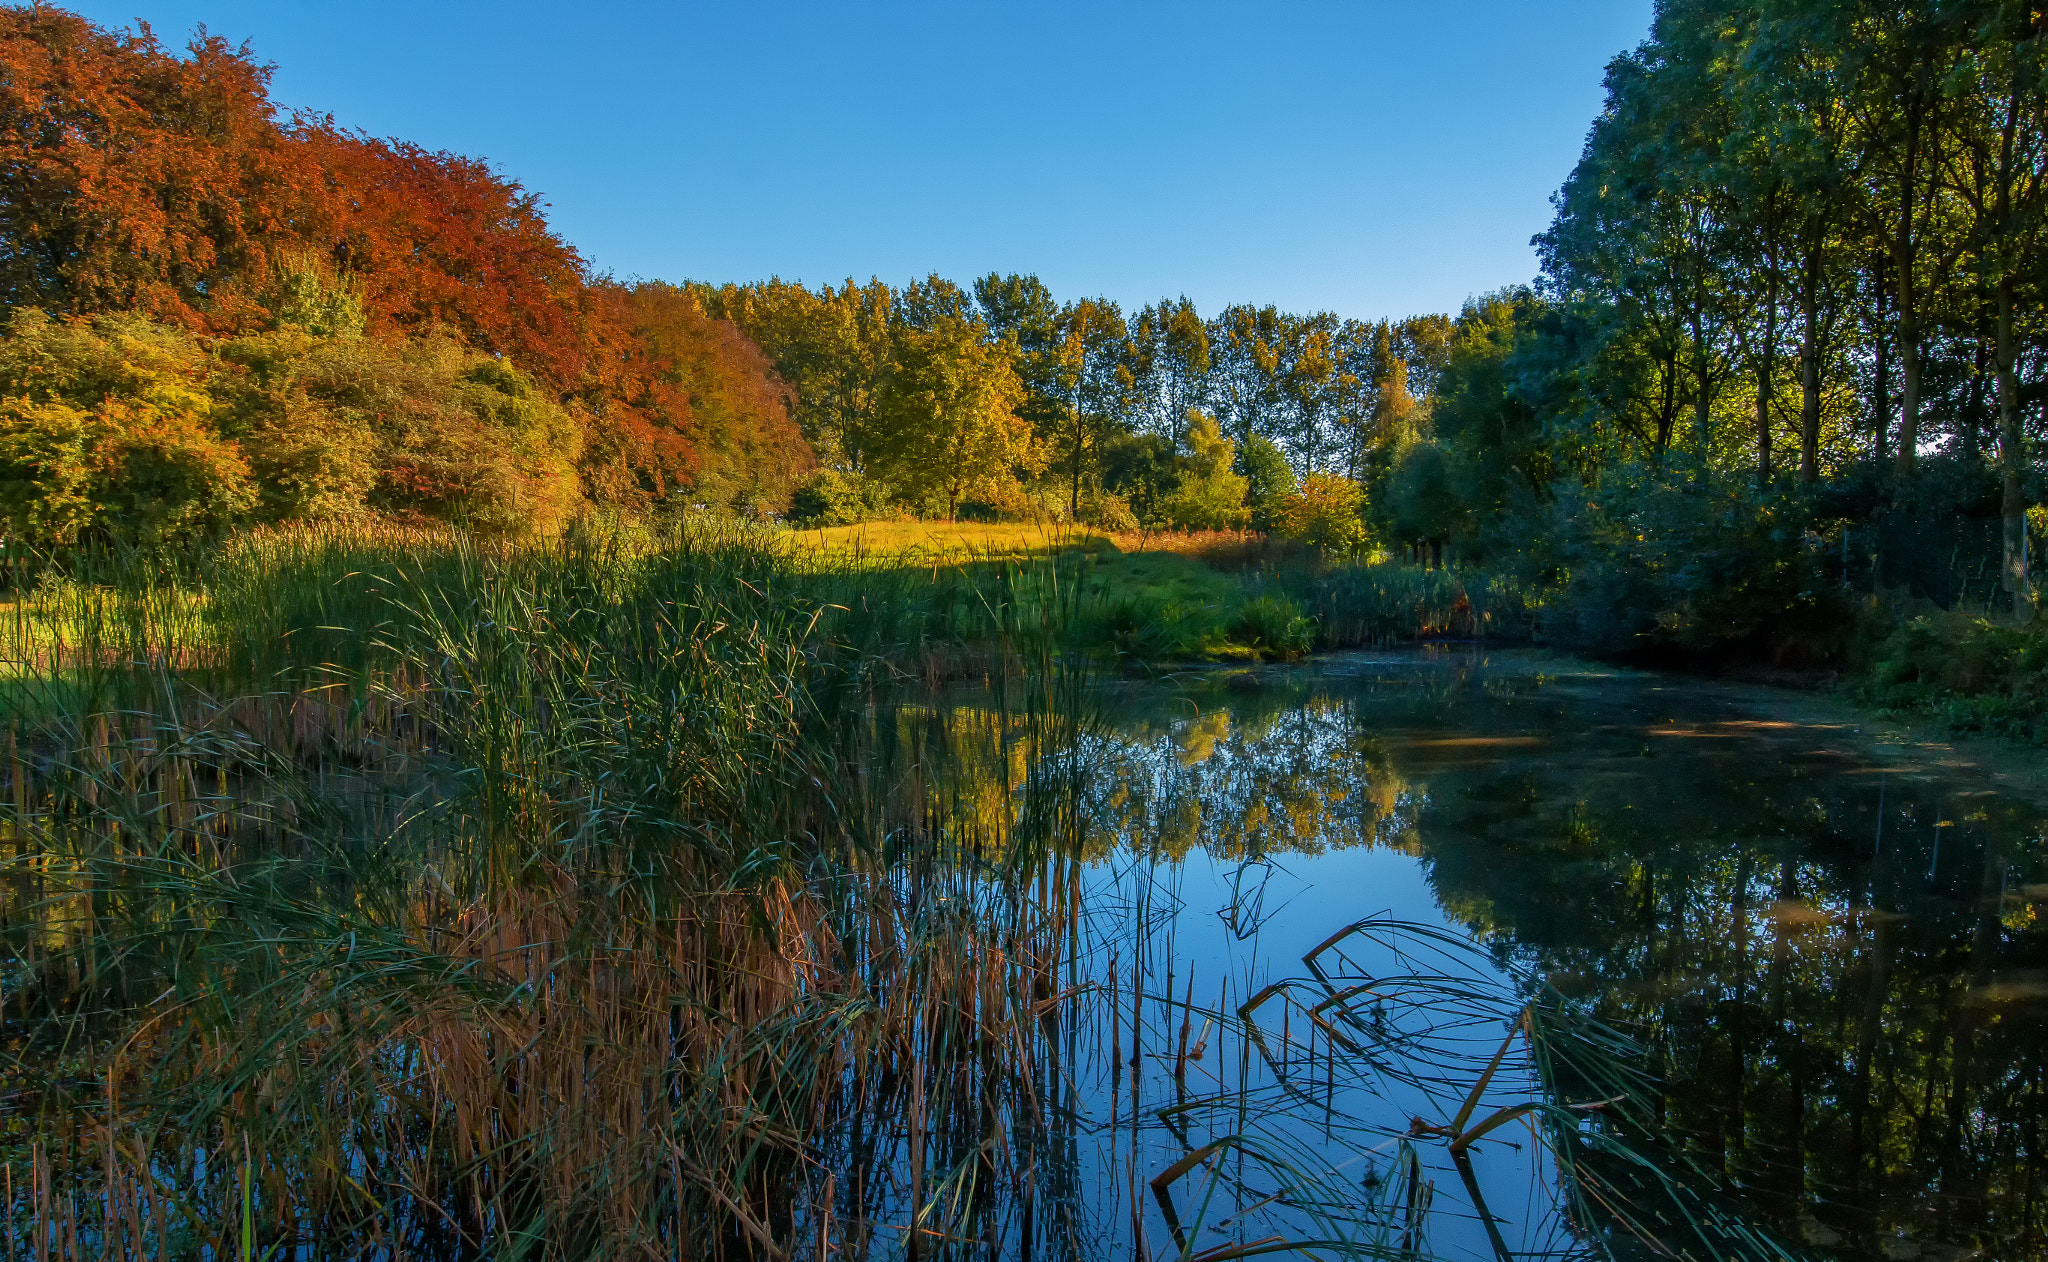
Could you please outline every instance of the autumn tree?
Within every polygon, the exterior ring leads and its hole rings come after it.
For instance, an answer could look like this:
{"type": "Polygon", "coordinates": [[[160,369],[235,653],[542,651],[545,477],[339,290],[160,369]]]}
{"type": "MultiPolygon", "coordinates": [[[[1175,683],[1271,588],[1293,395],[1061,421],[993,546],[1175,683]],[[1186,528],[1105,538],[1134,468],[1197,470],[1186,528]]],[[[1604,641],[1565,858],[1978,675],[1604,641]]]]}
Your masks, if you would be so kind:
{"type": "Polygon", "coordinates": [[[986,327],[949,311],[933,315],[930,328],[905,331],[878,401],[876,434],[870,448],[873,469],[902,496],[913,501],[943,500],[949,521],[956,517],[961,500],[970,496],[1001,504],[1014,504],[1018,498],[1017,474],[1035,472],[1043,466],[1028,422],[1016,413],[1025,393],[1013,369],[1014,344],[988,339],[986,327]]]}
{"type": "Polygon", "coordinates": [[[711,499],[776,502],[810,458],[789,426],[770,367],[731,327],[647,318],[623,288],[589,276],[583,259],[549,227],[541,200],[479,159],[368,137],[315,114],[281,118],[267,96],[269,72],[250,52],[203,34],[177,54],[148,31],[107,30],[54,8],[0,8],[0,305],[69,314],[134,313],[205,335],[247,336],[287,324],[327,337],[342,328],[307,316],[306,293],[347,294],[349,327],[385,343],[450,340],[469,351],[499,359],[587,428],[585,485],[593,494],[631,504],[685,483],[711,499]]]}

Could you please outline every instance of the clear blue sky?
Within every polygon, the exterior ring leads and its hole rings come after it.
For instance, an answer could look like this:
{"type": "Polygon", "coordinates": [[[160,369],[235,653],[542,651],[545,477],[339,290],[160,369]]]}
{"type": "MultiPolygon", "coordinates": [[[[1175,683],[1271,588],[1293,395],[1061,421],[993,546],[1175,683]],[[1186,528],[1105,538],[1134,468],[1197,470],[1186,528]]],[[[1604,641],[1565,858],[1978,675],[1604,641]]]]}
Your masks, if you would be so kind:
{"type": "Polygon", "coordinates": [[[722,281],[779,275],[808,282],[1035,270],[1062,298],[1101,293],[1130,305],[1185,292],[1207,313],[1238,300],[1371,318],[1457,308],[1468,295],[1533,276],[1529,237],[1548,223],[1548,197],[1571,169],[1598,104],[1604,63],[1647,33],[1651,0],[1292,3],[875,3],[575,4],[269,0],[94,0],[76,7],[103,24],[146,20],[171,44],[201,22],[277,65],[274,96],[371,132],[483,157],[547,199],[553,224],[600,268],[621,276],[722,281]]]}

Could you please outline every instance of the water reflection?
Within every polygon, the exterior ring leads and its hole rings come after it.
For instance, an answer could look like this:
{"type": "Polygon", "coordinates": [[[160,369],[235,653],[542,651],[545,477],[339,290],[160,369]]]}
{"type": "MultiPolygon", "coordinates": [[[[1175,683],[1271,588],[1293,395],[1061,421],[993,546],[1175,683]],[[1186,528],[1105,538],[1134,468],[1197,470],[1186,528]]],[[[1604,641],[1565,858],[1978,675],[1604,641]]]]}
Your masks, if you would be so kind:
{"type": "MultiPolygon", "coordinates": [[[[1133,1081],[1114,1107],[1148,1116],[1168,1108],[1195,1009],[1234,1012],[1267,987],[1305,983],[1303,957],[1334,930],[1379,910],[1473,936],[1528,991],[1547,981],[1582,1011],[1634,1033],[1649,1050],[1658,1126],[1684,1141],[1726,1202],[1763,1221],[1787,1251],[1896,1258],[2033,1257],[2045,1252],[2042,1127],[2048,1074],[2048,853],[2040,805],[1930,756],[1881,746],[1836,718],[1786,715],[1808,704],[1755,691],[1501,659],[1358,656],[1305,667],[1124,686],[1103,702],[1108,721],[1088,746],[1100,906],[1121,908],[1092,957],[1178,1001],[1181,1025],[1168,1012],[1110,1035],[1124,1064],[1133,1036],[1173,1067],[1157,1086],[1133,1081]]],[[[1438,1253],[1568,1252],[1598,1230],[1561,1201],[1557,1177],[1525,1135],[1482,1156],[1472,1185],[1418,1144],[1444,1205],[1431,1245],[1438,1253]]],[[[1388,1155],[1435,1123],[1447,1103],[1411,1083],[1343,1101],[1334,1083],[1316,1119],[1282,1066],[1260,1077],[1249,1034],[1238,1038],[1239,1086],[1271,1091],[1266,1128],[1305,1146],[1319,1121],[1330,1144],[1340,1118],[1363,1127],[1353,1148],[1388,1155]]],[[[1158,1143],[1149,1171],[1214,1139],[1179,1133],[1158,1143]]],[[[1533,1089],[1527,1064],[1511,1063],[1488,1103],[1533,1089]]],[[[1118,1209],[1144,1229],[1143,1180],[1131,1179],[1118,1209]]],[[[1477,1072],[1462,1061],[1432,1089],[1448,1099],[1477,1072]]],[[[1454,1060],[1489,1042],[1475,1017],[1454,1060]]],[[[1326,1078],[1348,1068],[1335,1058],[1316,1062],[1326,1078]]]]}

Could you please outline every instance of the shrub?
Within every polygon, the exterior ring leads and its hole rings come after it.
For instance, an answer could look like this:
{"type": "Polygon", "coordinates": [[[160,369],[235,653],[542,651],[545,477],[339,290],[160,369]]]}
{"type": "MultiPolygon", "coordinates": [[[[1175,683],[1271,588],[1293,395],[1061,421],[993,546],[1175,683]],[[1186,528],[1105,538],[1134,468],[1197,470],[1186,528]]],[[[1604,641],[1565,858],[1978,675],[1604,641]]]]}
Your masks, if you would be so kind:
{"type": "Polygon", "coordinates": [[[552,530],[578,510],[582,498],[576,466],[583,432],[576,419],[513,364],[434,338],[388,343],[344,335],[321,338],[291,323],[251,337],[215,340],[129,316],[58,320],[23,309],[10,318],[0,342],[0,518],[9,535],[43,545],[69,545],[88,535],[147,544],[188,538],[235,521],[347,520],[374,512],[462,521],[488,531],[552,530]]]}
{"type": "Polygon", "coordinates": [[[1828,580],[1806,506],[1794,497],[1760,493],[1746,482],[1679,481],[1659,470],[1636,466],[1606,471],[1594,484],[1562,483],[1550,504],[1525,510],[1496,533],[1521,539],[1492,553],[1545,597],[1545,638],[1572,648],[1599,653],[1677,653],[1698,657],[1731,653],[1824,660],[1842,651],[1850,622],[1838,582],[1828,580]]]}
{"type": "Polygon", "coordinates": [[[9,534],[39,544],[69,544],[90,533],[147,544],[182,538],[241,516],[253,502],[249,468],[237,445],[222,436],[212,365],[190,336],[131,317],[109,317],[96,322],[56,321],[37,310],[15,311],[0,343],[0,488],[6,492],[0,518],[9,534]]]}
{"type": "Polygon", "coordinates": [[[1081,505],[1081,521],[1107,531],[1126,532],[1138,530],[1140,522],[1128,503],[1122,496],[1098,489],[1085,498],[1081,505]]]}
{"type": "Polygon", "coordinates": [[[1894,711],[1928,715],[1951,729],[2048,741],[2048,626],[2039,621],[2016,627],[1962,612],[1927,613],[1897,622],[1873,608],[1866,617],[1876,645],[1860,664],[1862,680],[1851,689],[1861,700],[1894,711]]]}
{"type": "Polygon", "coordinates": [[[1242,526],[1246,517],[1245,502],[1249,480],[1233,470],[1234,443],[1222,435],[1216,422],[1205,414],[1191,413],[1187,442],[1191,452],[1175,490],[1161,504],[1161,514],[1169,525],[1185,530],[1225,530],[1242,526]]]}
{"type": "Polygon", "coordinates": [[[1308,476],[1297,491],[1281,502],[1275,523],[1276,532],[1341,557],[1355,556],[1365,551],[1370,541],[1362,515],[1365,502],[1363,491],[1355,481],[1333,475],[1317,473],[1308,476]]]}
{"type": "Polygon", "coordinates": [[[1315,646],[1316,621],[1304,615],[1292,601],[1271,595],[1261,595],[1246,602],[1237,610],[1229,631],[1233,641],[1277,657],[1294,658],[1307,653],[1315,646]]]}
{"type": "Polygon", "coordinates": [[[834,469],[819,469],[797,484],[791,499],[789,518],[792,524],[811,528],[855,524],[882,515],[885,498],[876,484],[858,474],[834,469]]]}
{"type": "Polygon", "coordinates": [[[1247,436],[1237,451],[1236,468],[1246,479],[1245,504],[1250,528],[1270,533],[1277,528],[1282,506],[1297,490],[1296,478],[1285,456],[1271,440],[1255,432],[1247,436]]]}

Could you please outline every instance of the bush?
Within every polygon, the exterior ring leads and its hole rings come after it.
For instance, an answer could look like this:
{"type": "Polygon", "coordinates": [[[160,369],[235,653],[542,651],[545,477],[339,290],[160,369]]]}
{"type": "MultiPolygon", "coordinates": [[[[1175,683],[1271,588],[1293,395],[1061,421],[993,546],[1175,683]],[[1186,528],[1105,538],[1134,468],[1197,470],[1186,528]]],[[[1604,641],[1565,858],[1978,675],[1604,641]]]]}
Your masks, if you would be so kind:
{"type": "Polygon", "coordinates": [[[1299,490],[1288,496],[1280,505],[1275,523],[1276,532],[1342,558],[1362,554],[1371,543],[1362,514],[1365,504],[1363,489],[1354,481],[1333,475],[1317,473],[1305,478],[1299,490]]]}
{"type": "Polygon", "coordinates": [[[38,545],[67,545],[88,537],[147,543],[182,540],[244,518],[262,521],[346,520],[375,513],[458,521],[495,532],[554,529],[574,514],[582,499],[576,466],[583,430],[572,416],[510,363],[435,338],[388,343],[347,336],[317,337],[292,324],[245,338],[214,340],[130,316],[56,320],[30,308],[13,313],[0,345],[0,529],[38,545]]]}
{"type": "Polygon", "coordinates": [[[1097,490],[1084,498],[1081,504],[1081,520],[1085,523],[1110,532],[1129,532],[1139,529],[1140,522],[1130,505],[1122,496],[1110,492],[1097,490]]]}
{"type": "Polygon", "coordinates": [[[1304,655],[1315,646],[1316,622],[1303,614],[1291,600],[1270,595],[1261,595],[1246,602],[1237,610],[1230,628],[1231,640],[1277,657],[1294,658],[1304,655]]]}
{"type": "Polygon", "coordinates": [[[59,322],[31,308],[15,312],[0,343],[0,493],[0,523],[9,535],[40,545],[68,545],[93,532],[141,544],[175,541],[242,515],[254,501],[249,468],[239,447],[221,434],[221,408],[214,389],[214,366],[188,335],[129,317],[59,322]]]}
{"type": "Polygon", "coordinates": [[[1605,472],[1595,484],[1561,483],[1549,504],[1525,507],[1500,527],[1491,554],[1544,598],[1543,636],[1565,647],[1601,654],[1674,654],[1694,658],[1739,655],[1811,664],[1837,657],[1845,649],[1851,620],[1838,580],[1829,579],[1808,508],[1796,497],[1762,493],[1746,482],[1677,481],[1662,471],[1633,465],[1605,472]]]}
{"type": "Polygon", "coordinates": [[[1184,469],[1175,490],[1161,502],[1161,515],[1169,525],[1180,529],[1208,531],[1236,529],[1245,523],[1248,480],[1232,468],[1235,445],[1221,434],[1216,421],[1204,414],[1191,411],[1187,441],[1191,453],[1184,461],[1184,469]]]}
{"type": "Polygon", "coordinates": [[[2006,625],[1963,612],[1928,613],[1900,621],[1872,608],[1865,617],[1876,646],[1857,664],[1861,678],[1851,689],[1858,699],[1894,712],[1927,715],[1953,730],[2026,738],[2048,744],[2048,625],[2037,619],[2025,626],[2006,625]]]}
{"type": "Polygon", "coordinates": [[[1277,527],[1282,507],[1297,490],[1296,478],[1285,456],[1270,439],[1255,433],[1247,436],[1236,452],[1236,470],[1246,478],[1245,505],[1250,528],[1262,532],[1273,532],[1277,527]]]}
{"type": "Polygon", "coordinates": [[[883,515],[886,498],[878,485],[858,474],[834,469],[819,469],[798,484],[792,495],[788,518],[792,524],[808,528],[856,524],[883,515]]]}

